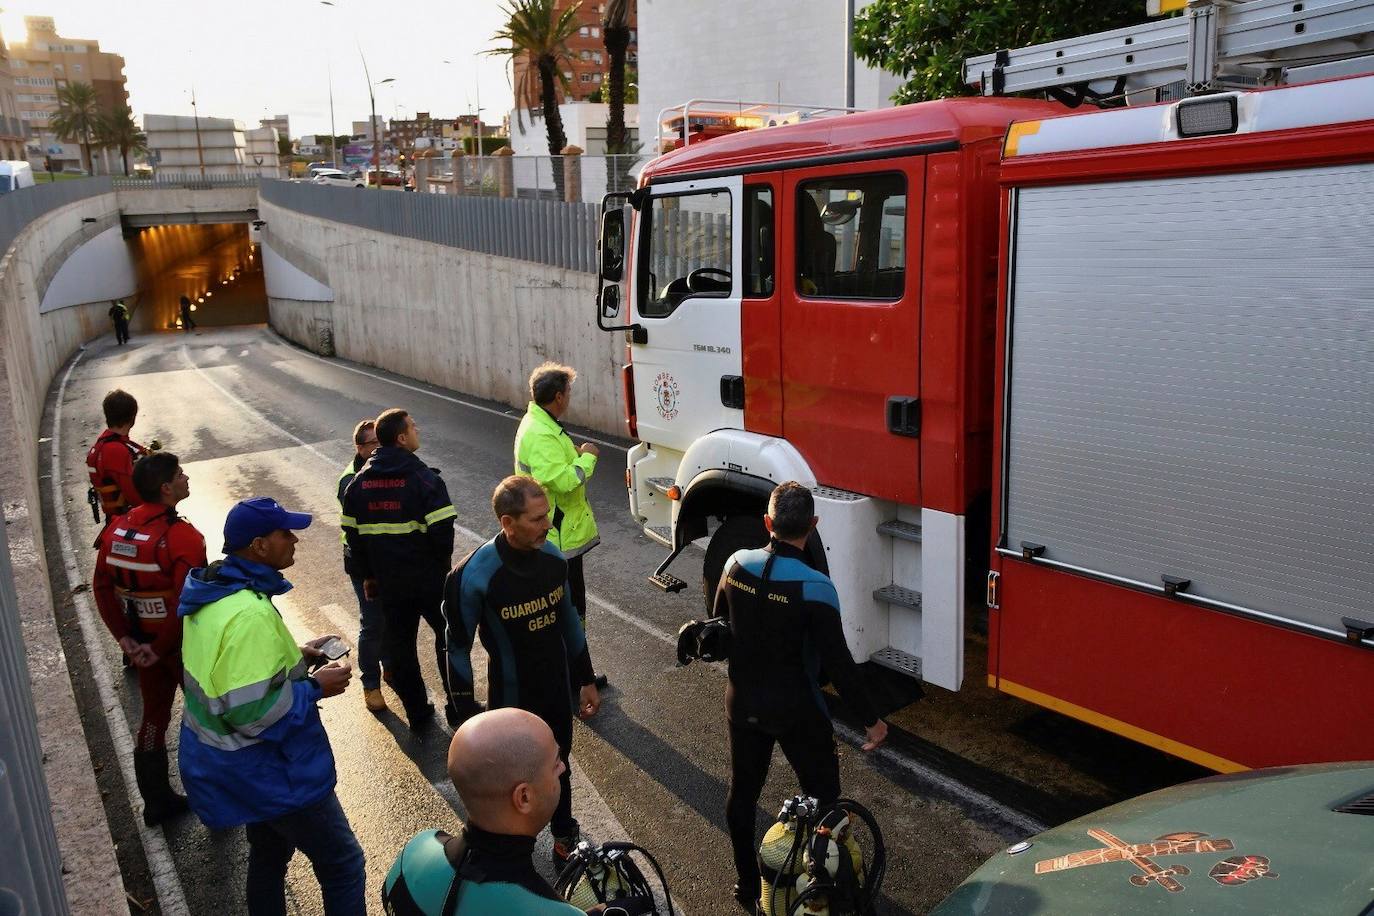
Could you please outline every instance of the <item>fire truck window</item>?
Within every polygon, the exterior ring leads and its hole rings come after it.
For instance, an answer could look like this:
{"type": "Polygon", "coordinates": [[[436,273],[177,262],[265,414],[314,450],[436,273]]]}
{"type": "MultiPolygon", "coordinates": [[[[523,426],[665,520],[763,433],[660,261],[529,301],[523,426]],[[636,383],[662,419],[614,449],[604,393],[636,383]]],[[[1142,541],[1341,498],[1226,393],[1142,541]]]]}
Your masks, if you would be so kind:
{"type": "Polygon", "coordinates": [[[772,188],[766,186],[746,187],[745,216],[746,226],[744,260],[746,275],[743,295],[748,298],[766,298],[772,295],[774,288],[774,217],[772,188]]]}
{"type": "Polygon", "coordinates": [[[727,190],[654,198],[649,213],[648,237],[649,257],[641,261],[645,272],[641,274],[641,318],[660,318],[668,316],[687,298],[726,298],[732,290],[731,199],[727,190]]]}
{"type": "Polygon", "coordinates": [[[804,183],[799,189],[797,242],[798,290],[803,296],[820,298],[893,300],[904,293],[906,182],[901,174],[880,174],[848,177],[804,183]]]}

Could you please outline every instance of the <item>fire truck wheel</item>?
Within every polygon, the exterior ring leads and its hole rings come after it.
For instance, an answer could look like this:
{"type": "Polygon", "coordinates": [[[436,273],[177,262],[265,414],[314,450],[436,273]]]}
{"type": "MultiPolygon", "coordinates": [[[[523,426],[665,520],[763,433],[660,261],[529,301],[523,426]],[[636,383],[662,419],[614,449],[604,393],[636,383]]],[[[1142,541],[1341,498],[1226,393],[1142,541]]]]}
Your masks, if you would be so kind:
{"type": "Polygon", "coordinates": [[[761,515],[737,515],[727,517],[713,533],[707,548],[703,565],[703,594],[707,615],[711,613],[718,584],[727,560],[738,550],[765,546],[769,540],[761,515]]]}

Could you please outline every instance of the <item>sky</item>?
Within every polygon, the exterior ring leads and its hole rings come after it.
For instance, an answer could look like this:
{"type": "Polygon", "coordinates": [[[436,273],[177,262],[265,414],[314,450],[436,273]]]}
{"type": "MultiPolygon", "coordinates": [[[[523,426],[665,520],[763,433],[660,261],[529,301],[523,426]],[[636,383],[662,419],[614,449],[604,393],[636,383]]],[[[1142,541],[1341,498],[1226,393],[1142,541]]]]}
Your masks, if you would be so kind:
{"type": "Polygon", "coordinates": [[[480,98],[485,123],[498,125],[513,100],[504,58],[483,56],[503,18],[498,0],[409,0],[369,3],[358,0],[333,0],[333,8],[314,0],[239,0],[231,5],[194,0],[8,0],[0,12],[0,30],[8,43],[24,38],[24,15],[52,15],[61,37],[98,40],[101,49],[123,55],[131,108],[141,124],[142,114],[190,114],[193,84],[199,111],[204,116],[237,118],[252,128],[264,117],[289,113],[292,136],[330,132],[329,90],[332,76],[336,132],[350,134],[352,120],[366,121],[370,104],[360,47],[374,82],[393,77],[395,82],[375,89],[378,115],[412,117],[417,110],[448,118],[474,112],[480,98]]]}

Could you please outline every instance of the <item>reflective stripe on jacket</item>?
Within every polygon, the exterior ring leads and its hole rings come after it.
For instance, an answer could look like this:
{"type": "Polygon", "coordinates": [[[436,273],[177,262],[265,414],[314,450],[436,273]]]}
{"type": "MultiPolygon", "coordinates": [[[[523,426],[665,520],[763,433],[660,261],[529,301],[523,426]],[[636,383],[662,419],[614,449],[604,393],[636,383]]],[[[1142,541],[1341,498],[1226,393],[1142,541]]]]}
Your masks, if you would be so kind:
{"type": "MultiPolygon", "coordinates": [[[[212,829],[269,820],[318,802],[333,790],[336,779],[334,759],[316,704],[322,695],[319,686],[309,678],[306,662],[269,597],[243,581],[216,578],[218,564],[189,577],[182,602],[185,704],[179,758],[182,777],[192,809],[212,829]],[[197,607],[194,601],[227,590],[226,594],[197,607]]],[[[225,564],[241,563],[232,557],[225,564]]]]}
{"type": "Polygon", "coordinates": [[[529,475],[543,486],[549,500],[553,529],[549,534],[550,540],[570,559],[588,551],[600,542],[593,513],[587,499],[586,484],[594,472],[598,457],[588,454],[579,454],[572,440],[560,423],[543,408],[531,401],[517,431],[514,448],[515,473],[529,475]]]}
{"type": "Polygon", "coordinates": [[[457,514],[441,476],[408,450],[397,446],[380,446],[344,488],[341,522],[351,554],[351,571],[358,576],[378,579],[386,593],[439,592],[452,563],[454,521],[457,514]]]}

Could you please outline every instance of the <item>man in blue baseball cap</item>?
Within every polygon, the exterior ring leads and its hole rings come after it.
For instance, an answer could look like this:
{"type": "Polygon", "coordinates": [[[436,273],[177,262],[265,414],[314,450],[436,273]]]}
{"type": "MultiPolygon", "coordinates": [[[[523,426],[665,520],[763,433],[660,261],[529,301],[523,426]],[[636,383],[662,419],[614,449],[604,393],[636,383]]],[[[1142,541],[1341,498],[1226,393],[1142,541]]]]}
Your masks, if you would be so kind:
{"type": "Polygon", "coordinates": [[[271,498],[259,497],[236,503],[224,524],[224,559],[190,573],[181,596],[185,703],[179,756],[182,778],[192,810],[213,830],[245,824],[248,843],[247,900],[249,914],[284,913],[286,867],[297,849],[309,858],[321,886],[326,916],[365,916],[365,858],[335,793],[335,760],[316,703],[345,692],[352,670],[344,659],[327,663],[321,647],[335,636],[323,636],[298,647],[270,599],[293,588],[280,571],[293,565],[297,531],[310,526],[311,515],[288,511],[271,498]]]}

